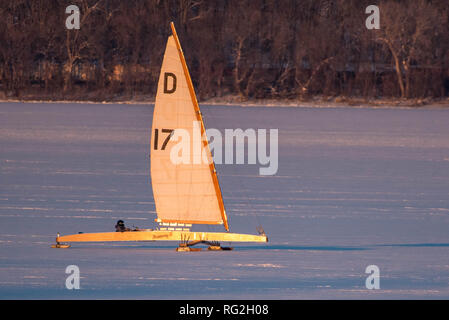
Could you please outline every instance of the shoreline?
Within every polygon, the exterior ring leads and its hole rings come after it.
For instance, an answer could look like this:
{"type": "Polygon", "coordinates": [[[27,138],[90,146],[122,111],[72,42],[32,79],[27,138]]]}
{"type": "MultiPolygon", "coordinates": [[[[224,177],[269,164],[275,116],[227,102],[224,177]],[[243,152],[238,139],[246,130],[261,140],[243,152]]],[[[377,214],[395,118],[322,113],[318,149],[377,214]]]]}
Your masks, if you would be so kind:
{"type": "MultiPolygon", "coordinates": [[[[224,97],[222,98],[216,98],[199,101],[199,104],[203,106],[212,106],[223,107],[227,106],[238,107],[273,107],[296,108],[367,108],[376,109],[380,108],[397,109],[444,109],[449,108],[449,98],[443,99],[378,99],[346,98],[342,97],[330,98],[314,97],[309,100],[277,99],[258,99],[240,100],[235,97],[224,97]]],[[[64,100],[34,99],[0,99],[0,103],[41,103],[64,104],[116,104],[139,105],[154,105],[154,98],[150,97],[146,98],[120,99],[116,100],[112,99],[103,101],[68,99],[64,100]]]]}

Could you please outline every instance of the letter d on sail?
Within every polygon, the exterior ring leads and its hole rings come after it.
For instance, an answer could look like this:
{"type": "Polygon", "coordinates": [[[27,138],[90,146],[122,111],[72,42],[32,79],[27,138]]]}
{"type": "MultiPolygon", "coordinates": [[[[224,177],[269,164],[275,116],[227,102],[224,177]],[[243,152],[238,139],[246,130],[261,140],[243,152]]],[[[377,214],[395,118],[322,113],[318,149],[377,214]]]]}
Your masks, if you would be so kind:
{"type": "Polygon", "coordinates": [[[164,75],[164,93],[169,94],[171,94],[175,92],[176,91],[177,79],[174,73],[165,72],[164,75]],[[168,78],[171,77],[172,79],[172,88],[170,89],[168,89],[168,78]]]}

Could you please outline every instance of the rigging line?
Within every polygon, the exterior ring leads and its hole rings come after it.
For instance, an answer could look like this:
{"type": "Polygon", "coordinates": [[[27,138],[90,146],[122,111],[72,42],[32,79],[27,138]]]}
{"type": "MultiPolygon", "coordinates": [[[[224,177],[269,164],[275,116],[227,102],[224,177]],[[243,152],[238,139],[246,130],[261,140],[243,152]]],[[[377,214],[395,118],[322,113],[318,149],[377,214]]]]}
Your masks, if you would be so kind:
{"type": "MultiPolygon", "coordinates": [[[[238,183],[241,188],[235,192],[231,191],[232,196],[237,198],[237,204],[241,204],[242,210],[248,209],[247,214],[242,216],[248,223],[250,225],[250,220],[255,218],[257,225],[258,229],[261,224],[259,217],[257,214],[253,203],[250,203],[248,192],[250,189],[243,176],[240,180],[239,170],[237,170],[236,167],[232,167],[231,170],[232,174],[238,177],[238,183]],[[238,199],[240,195],[242,199],[238,199]]],[[[203,118],[209,122],[220,123],[221,118],[216,115],[215,110],[211,110],[211,112],[206,112],[206,116],[203,112],[203,118]]],[[[223,149],[226,149],[225,144],[224,146],[225,140],[223,137],[222,146],[222,157],[224,157],[225,153],[223,149]]],[[[209,106],[206,110],[210,110],[210,108],[217,109],[221,107],[209,106]]],[[[248,142],[245,149],[249,151],[249,140],[248,142]]],[[[234,188],[224,188],[229,191],[230,190],[234,190],[234,188]]],[[[234,150],[233,155],[236,151],[236,146],[233,146],[234,150]]]]}
{"type": "MultiPolygon", "coordinates": [[[[213,110],[209,112],[207,111],[205,115],[203,112],[201,112],[203,121],[203,124],[206,131],[206,122],[210,121],[208,120],[212,120],[213,123],[217,123],[219,121],[218,117],[214,114],[213,110]]],[[[210,155],[214,164],[215,171],[215,175],[218,177],[219,176],[217,167],[215,162],[214,157],[216,153],[214,149],[214,154],[213,156],[211,151],[210,155]]],[[[226,218],[229,222],[228,218],[229,216],[227,211],[226,210],[226,206],[224,202],[225,202],[223,198],[223,194],[220,187],[221,196],[222,200],[223,209],[226,213],[226,218]]],[[[208,136],[207,136],[206,132],[204,132],[208,141],[208,147],[210,141],[208,136]]],[[[210,111],[211,106],[210,106],[205,109],[210,111]]],[[[219,231],[218,226],[214,228],[219,231]]],[[[202,106],[203,110],[204,110],[204,105],[202,106]]],[[[225,221],[223,221],[223,224],[225,224],[225,221]]],[[[223,181],[220,182],[223,183],[223,181]]],[[[226,231],[229,232],[229,230],[226,231]]],[[[223,146],[223,141],[222,144],[223,146]]]]}
{"type": "MultiPolygon", "coordinates": [[[[215,174],[218,181],[218,172],[214,158],[211,151],[210,150],[209,142],[210,142],[209,138],[206,133],[206,122],[210,119],[214,120],[214,117],[209,115],[210,116],[208,116],[203,113],[204,108],[203,104],[201,112],[202,124],[204,128],[204,134],[206,138],[210,156],[211,156],[215,171],[213,174],[215,174]]],[[[227,217],[226,207],[224,203],[223,194],[220,187],[221,199],[223,209],[226,213],[227,217]]],[[[215,226],[213,229],[218,230],[218,226],[215,226]]],[[[225,226],[226,223],[223,219],[223,225],[225,226]]],[[[208,113],[213,114],[213,111],[208,113]]],[[[201,139],[203,139],[203,135],[202,134],[201,139]]],[[[207,152],[207,149],[203,151],[207,152]]],[[[228,218],[226,217],[226,221],[228,218]]],[[[206,110],[208,109],[207,107],[206,110]]],[[[207,115],[207,110],[206,113],[207,115]]],[[[215,150],[214,153],[215,155],[215,150]]]]}

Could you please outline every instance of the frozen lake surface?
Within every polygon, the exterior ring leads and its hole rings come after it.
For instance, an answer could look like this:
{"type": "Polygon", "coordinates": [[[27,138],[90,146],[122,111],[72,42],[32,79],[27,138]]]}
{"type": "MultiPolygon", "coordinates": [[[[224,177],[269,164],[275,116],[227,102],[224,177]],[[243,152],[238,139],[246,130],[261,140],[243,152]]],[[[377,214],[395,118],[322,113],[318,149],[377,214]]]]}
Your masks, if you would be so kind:
{"type": "MultiPolygon", "coordinates": [[[[449,109],[383,109],[202,106],[206,128],[279,129],[279,170],[275,176],[259,176],[259,165],[216,165],[232,232],[256,233],[256,225],[262,224],[270,240],[266,245],[236,244],[234,251],[175,253],[176,243],[147,242],[143,243],[74,244],[67,250],[49,248],[57,233],[65,234],[113,231],[117,219],[123,219],[128,226],[154,228],[155,210],[149,175],[149,146],[153,107],[149,105],[0,103],[0,299],[89,299],[93,298],[120,299],[403,299],[449,299],[449,109]],[[365,267],[376,264],[380,270],[380,290],[366,290],[365,267]],[[81,290],[66,290],[67,265],[78,265],[81,276],[81,290]]],[[[204,231],[219,231],[219,227],[203,226],[204,231]]]]}

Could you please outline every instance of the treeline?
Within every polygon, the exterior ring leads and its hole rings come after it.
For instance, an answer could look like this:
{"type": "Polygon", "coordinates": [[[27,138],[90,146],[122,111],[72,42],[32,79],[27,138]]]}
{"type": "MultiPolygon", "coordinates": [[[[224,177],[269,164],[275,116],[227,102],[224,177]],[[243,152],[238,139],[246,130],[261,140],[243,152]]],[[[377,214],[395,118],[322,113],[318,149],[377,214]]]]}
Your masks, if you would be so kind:
{"type": "Polygon", "coordinates": [[[374,3],[370,0],[182,0],[71,0],[65,1],[43,0],[1,0],[0,5],[0,97],[13,98],[36,97],[46,99],[87,99],[102,100],[155,94],[165,44],[170,31],[169,22],[174,21],[178,31],[198,96],[203,99],[232,95],[245,99],[306,99],[315,95],[359,97],[436,98],[449,96],[449,5],[447,0],[424,0],[380,1],[374,3]],[[380,30],[368,30],[364,23],[369,16],[364,8],[375,3],[380,8],[380,30]],[[66,29],[66,8],[70,5],[77,5],[80,10],[80,30],[66,29]]]}

